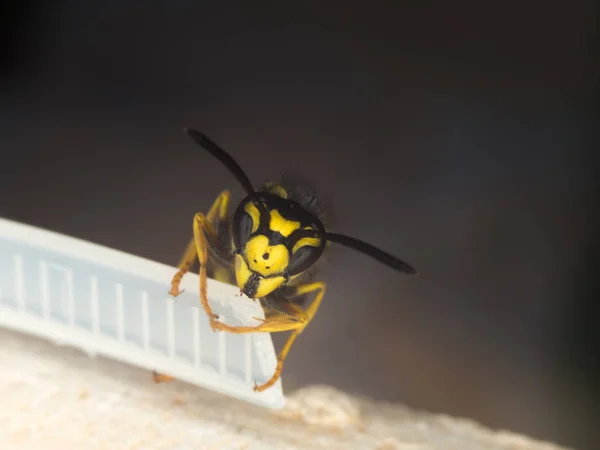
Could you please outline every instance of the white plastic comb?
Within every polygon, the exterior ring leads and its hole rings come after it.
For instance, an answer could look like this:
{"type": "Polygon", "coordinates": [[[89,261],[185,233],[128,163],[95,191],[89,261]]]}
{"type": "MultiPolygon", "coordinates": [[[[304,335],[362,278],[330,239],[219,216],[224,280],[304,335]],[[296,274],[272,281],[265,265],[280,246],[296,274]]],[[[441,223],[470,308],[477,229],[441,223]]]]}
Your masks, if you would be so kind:
{"type": "MultiPolygon", "coordinates": [[[[175,299],[169,296],[170,282],[177,269],[172,267],[67,236],[0,218],[0,326],[35,335],[65,345],[78,348],[92,355],[98,354],[136,366],[173,376],[178,379],[256,404],[272,408],[282,408],[284,401],[280,380],[264,392],[253,392],[254,382],[265,383],[276,369],[276,355],[270,335],[266,333],[239,335],[213,331],[200,304],[197,274],[186,274],[180,288],[186,290],[175,299]]],[[[255,326],[265,316],[259,303],[241,295],[236,287],[208,279],[208,297],[212,308],[227,324],[255,326]]],[[[152,384],[150,371],[148,381],[152,384]]]]}

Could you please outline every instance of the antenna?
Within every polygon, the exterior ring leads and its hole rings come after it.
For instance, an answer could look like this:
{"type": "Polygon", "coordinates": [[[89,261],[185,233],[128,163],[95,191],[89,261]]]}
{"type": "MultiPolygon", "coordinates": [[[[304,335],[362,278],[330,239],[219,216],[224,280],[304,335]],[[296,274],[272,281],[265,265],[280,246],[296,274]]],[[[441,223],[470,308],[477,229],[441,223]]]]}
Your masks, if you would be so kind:
{"type": "Polygon", "coordinates": [[[261,213],[261,219],[265,219],[267,212],[264,206],[258,197],[247,175],[231,155],[214,142],[204,134],[197,130],[189,128],[185,128],[184,131],[199,145],[220,161],[235,177],[245,190],[261,213]]]}

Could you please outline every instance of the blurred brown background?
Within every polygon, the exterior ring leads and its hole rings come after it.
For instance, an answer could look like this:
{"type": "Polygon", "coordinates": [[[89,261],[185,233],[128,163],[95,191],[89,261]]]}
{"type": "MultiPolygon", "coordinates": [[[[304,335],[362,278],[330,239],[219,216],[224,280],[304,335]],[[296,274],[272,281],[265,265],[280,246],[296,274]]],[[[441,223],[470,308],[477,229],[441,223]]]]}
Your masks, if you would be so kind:
{"type": "Polygon", "coordinates": [[[3,40],[0,109],[0,215],[54,230],[170,264],[176,263],[191,233],[191,220],[195,211],[206,211],[222,188],[240,188],[220,164],[199,149],[181,131],[184,126],[198,127],[231,152],[257,184],[290,168],[308,178],[335,207],[336,230],[379,245],[413,264],[422,275],[408,279],[353,251],[335,247],[321,275],[330,285],[319,315],[296,344],[287,362],[284,382],[290,387],[324,382],[352,392],[445,413],[471,417],[493,427],[507,428],[586,449],[596,448],[600,375],[598,317],[598,226],[594,208],[597,196],[590,132],[597,119],[594,96],[597,80],[592,62],[595,29],[593,3],[501,2],[424,2],[400,6],[400,2],[291,2],[113,1],[4,2],[0,25],[3,40]]]}

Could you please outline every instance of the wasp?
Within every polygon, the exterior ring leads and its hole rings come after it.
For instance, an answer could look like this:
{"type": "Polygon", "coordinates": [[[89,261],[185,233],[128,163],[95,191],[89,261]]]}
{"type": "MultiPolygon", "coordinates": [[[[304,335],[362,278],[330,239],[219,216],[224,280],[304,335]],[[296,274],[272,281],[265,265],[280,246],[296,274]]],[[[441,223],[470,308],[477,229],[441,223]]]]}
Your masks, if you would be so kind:
{"type": "MultiPolygon", "coordinates": [[[[278,355],[275,372],[266,383],[259,385],[255,382],[254,390],[260,392],[272,386],[280,377],[285,360],[294,342],[316,315],[326,290],[324,281],[314,281],[312,270],[330,243],[337,243],[370,256],[395,270],[409,274],[418,273],[411,265],[359,239],[328,231],[313,209],[314,199],[304,197],[281,183],[266,182],[256,191],[248,177],[232,156],[205,135],[194,129],[185,129],[186,133],[200,146],[223,164],[244,188],[245,196],[230,215],[230,190],[222,191],[206,215],[198,212],[193,219],[193,235],[178,266],[179,270],[172,279],[170,294],[175,297],[180,294],[179,286],[183,276],[199,261],[199,287],[200,301],[213,330],[240,334],[258,332],[292,332],[278,355]],[[259,299],[266,318],[258,326],[231,326],[221,322],[210,306],[207,295],[207,279],[209,277],[237,286],[250,299],[259,299]],[[312,294],[314,298],[308,307],[303,308],[298,300],[312,294]]],[[[155,373],[155,382],[165,381],[173,378],[155,373]]]]}

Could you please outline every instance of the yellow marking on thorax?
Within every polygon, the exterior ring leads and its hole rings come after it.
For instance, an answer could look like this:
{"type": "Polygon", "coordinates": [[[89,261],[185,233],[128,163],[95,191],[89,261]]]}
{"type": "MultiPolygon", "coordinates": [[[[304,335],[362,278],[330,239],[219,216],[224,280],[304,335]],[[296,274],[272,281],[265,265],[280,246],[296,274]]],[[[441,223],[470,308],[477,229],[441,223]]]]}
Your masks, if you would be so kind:
{"type": "Polygon", "coordinates": [[[280,185],[276,183],[272,182],[267,182],[263,184],[267,191],[284,199],[288,199],[289,197],[287,190],[280,185]]]}
{"type": "Polygon", "coordinates": [[[276,210],[271,210],[270,215],[271,217],[269,227],[272,231],[279,232],[282,236],[287,237],[296,230],[300,228],[301,224],[300,222],[294,221],[289,220],[282,217],[280,213],[276,210]]]}
{"type": "Polygon", "coordinates": [[[289,254],[288,250],[283,244],[273,245],[269,245],[269,241],[267,237],[262,235],[258,235],[249,240],[244,247],[244,253],[248,263],[249,269],[262,275],[267,276],[283,272],[286,268],[289,262],[289,254]]]}

